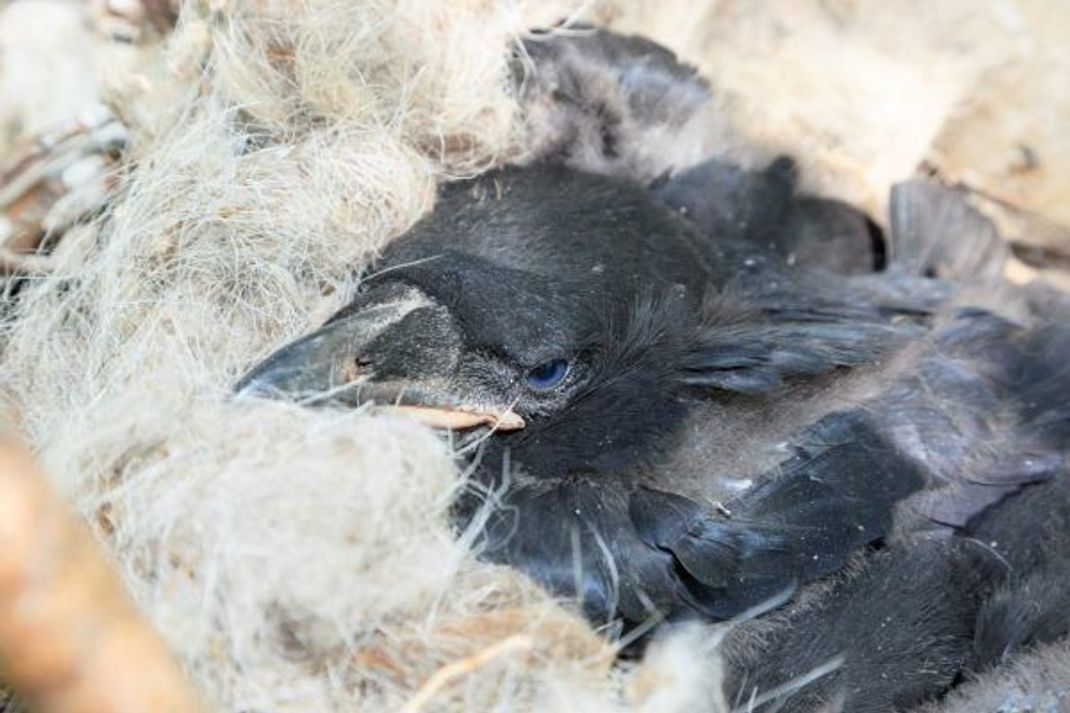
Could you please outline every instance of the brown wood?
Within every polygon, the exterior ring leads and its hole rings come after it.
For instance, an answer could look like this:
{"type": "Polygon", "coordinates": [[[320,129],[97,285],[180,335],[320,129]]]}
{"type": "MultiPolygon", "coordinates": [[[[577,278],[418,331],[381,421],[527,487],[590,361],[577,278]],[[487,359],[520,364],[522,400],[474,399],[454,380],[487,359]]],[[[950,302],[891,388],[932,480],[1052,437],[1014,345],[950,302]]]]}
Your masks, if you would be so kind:
{"type": "Polygon", "coordinates": [[[24,449],[0,438],[0,678],[29,703],[31,710],[53,713],[130,713],[146,711],[195,713],[206,709],[168,652],[161,638],[142,618],[87,528],[65,507],[24,449]]]}

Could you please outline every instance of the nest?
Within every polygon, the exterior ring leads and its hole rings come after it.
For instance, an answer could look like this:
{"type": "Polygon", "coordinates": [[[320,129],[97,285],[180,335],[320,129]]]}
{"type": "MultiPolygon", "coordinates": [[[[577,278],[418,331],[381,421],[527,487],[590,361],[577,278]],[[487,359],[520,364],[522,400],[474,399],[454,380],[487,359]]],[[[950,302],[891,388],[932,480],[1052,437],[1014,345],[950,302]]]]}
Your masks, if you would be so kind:
{"type": "MultiPolygon", "coordinates": [[[[211,705],[220,710],[691,710],[719,705],[715,639],[686,628],[655,644],[641,662],[618,662],[618,647],[589,627],[568,602],[559,602],[514,571],[480,563],[449,525],[447,510],[463,480],[447,441],[414,423],[361,412],[308,411],[292,405],[230,401],[230,388],[246,365],[319,323],[346,300],[360,267],[432,206],[436,184],[524,158],[528,147],[510,68],[510,50],[527,31],[574,16],[575,2],[413,2],[318,0],[303,3],[206,1],[185,3],[176,19],[156,11],[92,38],[78,20],[68,28],[101,96],[124,126],[122,161],[99,161],[91,199],[77,204],[82,220],[53,218],[35,246],[66,231],[45,265],[24,263],[17,304],[4,322],[1,384],[8,418],[102,542],[139,607],[156,627],[211,705]]],[[[585,8],[587,18],[664,41],[711,76],[719,104],[738,131],[719,126],[703,147],[755,165],[785,148],[800,158],[811,188],[881,211],[888,186],[924,165],[954,181],[971,178],[951,121],[991,73],[1019,61],[1004,44],[955,55],[954,43],[931,30],[906,47],[881,46],[879,38],[930,26],[931,16],[905,20],[851,3],[802,3],[778,11],[744,10],[748,3],[671,3],[657,10],[622,2],[585,8]],[[830,67],[802,61],[839,31],[859,70],[850,80],[822,82],[830,67]],[[935,63],[932,77],[912,80],[912,70],[935,63]],[[770,28],[788,22],[781,40],[770,28]]],[[[1045,250],[1066,250],[1061,201],[1021,189],[1052,168],[1041,136],[1009,196],[986,190],[998,171],[986,165],[972,178],[980,196],[1023,236],[1042,224],[1045,250]]],[[[926,12],[965,35],[968,44],[1011,32],[993,9],[946,1],[926,12]]],[[[91,97],[78,97],[64,117],[22,115],[13,101],[0,142],[82,110],[91,97]]],[[[7,51],[1,97],[18,95],[7,51]]],[[[16,5],[2,11],[27,27],[40,20],[16,5]]]]}

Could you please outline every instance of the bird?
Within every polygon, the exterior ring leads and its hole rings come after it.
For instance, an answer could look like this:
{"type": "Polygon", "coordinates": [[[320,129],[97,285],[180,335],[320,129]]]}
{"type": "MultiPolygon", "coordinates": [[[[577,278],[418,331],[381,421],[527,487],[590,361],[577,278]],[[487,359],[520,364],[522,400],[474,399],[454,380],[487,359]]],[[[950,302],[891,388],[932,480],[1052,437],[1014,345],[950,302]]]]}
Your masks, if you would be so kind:
{"type": "Polygon", "coordinates": [[[520,564],[560,591],[574,587],[573,555],[578,552],[585,571],[578,590],[591,611],[641,621],[653,610],[683,608],[724,619],[785,587],[838,569],[854,549],[892,533],[894,510],[910,511],[915,519],[957,525],[1027,482],[1041,481],[1062,469],[1065,407],[1054,388],[1068,378],[1058,355],[1067,331],[1061,325],[1023,326],[982,308],[962,307],[941,314],[947,284],[922,278],[909,301],[894,278],[894,288],[792,268],[756,245],[705,238],[638,185],[564,168],[541,166],[497,171],[444,189],[433,214],[388,247],[354,299],[317,331],[276,352],[242,379],[239,392],[299,396],[307,403],[385,404],[439,426],[492,428],[482,450],[478,479],[503,505],[486,521],[488,556],[520,564]]]}
{"type": "Polygon", "coordinates": [[[588,171],[571,163],[556,146],[555,155],[442,186],[433,212],[387,246],[345,306],[312,333],[283,346],[251,368],[234,386],[239,395],[295,399],[312,406],[343,408],[369,404],[459,432],[472,474],[452,513],[458,530],[473,533],[481,558],[521,569],[555,593],[574,598],[593,623],[639,628],[652,621],[733,620],[776,600],[781,609],[739,627],[729,651],[728,691],[744,703],[756,690],[779,691],[812,665],[840,654],[852,662],[769,703],[803,711],[843,696],[852,711],[911,706],[948,689],[963,672],[992,666],[1001,655],[1059,633],[1065,538],[1051,534],[1040,558],[1030,555],[1029,502],[1057,523],[1068,506],[1070,339],[1065,300],[1037,288],[972,290],[953,279],[960,274],[988,274],[1004,255],[990,225],[943,187],[908,181],[893,194],[891,241],[835,203],[795,194],[792,162],[778,158],[762,171],[748,172],[717,158],[643,182],[614,170],[588,171]],[[825,258],[820,248],[829,214],[860,228],[843,232],[864,259],[825,258]],[[887,684],[861,695],[861,681],[886,675],[887,684]],[[980,241],[981,251],[960,248],[963,230],[980,241]],[[735,213],[776,220],[725,220],[735,213]]]}

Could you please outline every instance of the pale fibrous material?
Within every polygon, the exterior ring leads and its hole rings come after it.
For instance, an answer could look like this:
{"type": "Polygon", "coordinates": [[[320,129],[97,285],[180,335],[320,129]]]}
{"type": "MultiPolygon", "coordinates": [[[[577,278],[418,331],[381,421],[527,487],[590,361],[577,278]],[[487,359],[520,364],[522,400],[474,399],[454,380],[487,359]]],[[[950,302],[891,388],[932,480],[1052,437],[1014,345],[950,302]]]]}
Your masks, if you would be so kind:
{"type": "Polygon", "coordinates": [[[890,18],[879,3],[810,2],[782,4],[786,26],[748,2],[586,3],[564,0],[200,0],[183,3],[176,28],[163,39],[149,31],[133,45],[94,37],[80,4],[15,2],[0,11],[0,154],[18,134],[42,130],[103,99],[130,132],[111,205],[86,228],[70,230],[45,275],[23,288],[15,314],[3,314],[0,360],[0,427],[16,428],[104,545],[136,601],[212,706],[221,711],[686,711],[721,708],[714,636],[708,627],[669,633],[639,662],[616,662],[616,646],[585,623],[571,602],[557,602],[515,571],[478,563],[467,538],[450,527],[449,507],[465,478],[446,438],[398,414],[316,410],[231,396],[244,369],[287,340],[313,329],[346,301],[361,267],[430,209],[437,184],[525,157],[524,131],[511,78],[510,53],[530,29],[581,16],[666,43],[712,78],[717,106],[739,118],[753,144],[730,145],[723,125],[704,147],[753,164],[789,148],[801,160],[808,185],[879,211],[889,184],[915,169],[954,104],[1012,47],[984,31],[1014,24],[1012,3],[945,0],[934,13],[943,18],[968,17],[971,47],[995,48],[972,65],[957,40],[914,33],[937,23],[890,18]],[[847,62],[832,53],[813,66],[800,59],[816,48],[825,52],[838,31],[855,32],[847,62]],[[906,47],[874,29],[889,22],[916,40],[906,47]],[[792,34],[811,15],[821,15],[821,32],[792,34]],[[29,77],[26,65],[61,69],[29,77]]]}
{"type": "MultiPolygon", "coordinates": [[[[136,601],[215,708],[235,711],[526,710],[665,710],[656,682],[710,692],[710,679],[665,663],[672,649],[644,667],[646,687],[628,687],[632,672],[614,664],[614,648],[575,613],[512,571],[479,563],[449,523],[448,510],[463,477],[443,436],[398,415],[323,411],[232,397],[230,389],[245,367],[285,340],[310,329],[341,304],[362,264],[430,208],[437,180],[469,175],[524,152],[508,65],[512,43],[531,27],[551,24],[575,9],[566,3],[344,2],[193,3],[183,8],[175,33],[158,46],[98,48],[104,98],[130,129],[127,165],[110,208],[89,231],[70,232],[52,273],[22,292],[17,317],[4,331],[2,389],[18,428],[111,554],[136,601]]],[[[696,698],[680,693],[678,710],[696,698]]]]}

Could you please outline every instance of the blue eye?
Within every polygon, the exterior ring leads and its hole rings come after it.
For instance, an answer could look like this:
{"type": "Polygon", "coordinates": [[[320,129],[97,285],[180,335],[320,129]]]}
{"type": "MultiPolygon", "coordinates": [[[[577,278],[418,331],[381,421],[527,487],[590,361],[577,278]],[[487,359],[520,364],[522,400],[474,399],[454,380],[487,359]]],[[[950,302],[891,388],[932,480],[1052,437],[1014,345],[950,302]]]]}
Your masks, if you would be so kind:
{"type": "Polygon", "coordinates": [[[569,371],[569,362],[564,359],[557,359],[542,364],[530,370],[526,378],[527,384],[532,388],[538,390],[548,390],[561,383],[569,371]]]}

